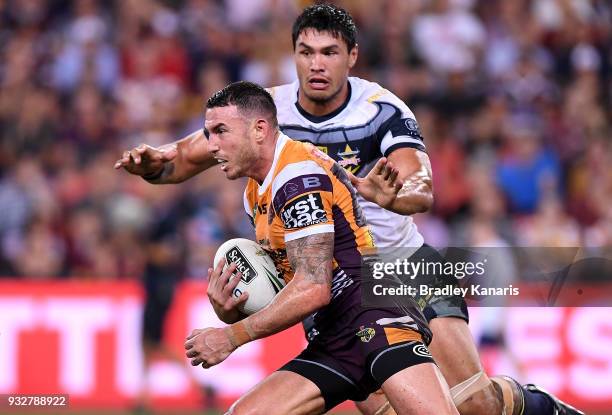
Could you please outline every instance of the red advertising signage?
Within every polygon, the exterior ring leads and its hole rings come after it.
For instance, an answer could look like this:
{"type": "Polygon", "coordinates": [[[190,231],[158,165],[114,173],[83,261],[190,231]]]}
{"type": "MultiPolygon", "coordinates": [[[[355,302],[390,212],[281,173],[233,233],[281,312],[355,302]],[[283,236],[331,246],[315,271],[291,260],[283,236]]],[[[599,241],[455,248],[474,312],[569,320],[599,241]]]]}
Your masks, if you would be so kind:
{"type": "MultiPolygon", "coordinates": [[[[215,392],[219,407],[225,408],[260,380],[297,354],[306,345],[299,326],[269,338],[251,343],[240,348],[222,364],[207,370],[191,367],[183,354],[184,339],[193,328],[221,326],[205,297],[205,285],[191,282],[180,285],[166,324],[164,338],[169,350],[158,355],[145,373],[141,340],[143,295],[137,282],[36,282],[0,280],[0,394],[69,394],[72,409],[128,409],[145,390],[156,408],[197,409],[203,406],[201,392],[204,386],[215,392]]],[[[538,383],[587,412],[612,409],[612,314],[610,308],[508,308],[504,309],[472,308],[470,325],[476,338],[487,332],[501,332],[506,341],[503,348],[483,349],[482,356],[488,372],[510,374],[522,381],[538,383]]]]}

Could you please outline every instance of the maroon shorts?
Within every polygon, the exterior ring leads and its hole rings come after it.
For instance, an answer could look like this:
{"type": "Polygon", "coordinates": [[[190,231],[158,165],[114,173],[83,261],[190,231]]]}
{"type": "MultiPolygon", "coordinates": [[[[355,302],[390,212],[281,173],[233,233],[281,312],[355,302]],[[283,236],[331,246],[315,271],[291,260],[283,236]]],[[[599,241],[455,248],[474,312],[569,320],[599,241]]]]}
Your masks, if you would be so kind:
{"type": "Polygon", "coordinates": [[[395,308],[365,308],[360,305],[358,288],[338,302],[322,309],[314,318],[315,323],[309,334],[310,339],[307,348],[298,356],[279,369],[295,372],[315,383],[321,391],[326,403],[326,411],[346,400],[364,400],[371,393],[377,390],[389,377],[406,368],[417,364],[434,362],[426,347],[431,338],[431,333],[421,313],[416,308],[409,313],[405,309],[395,308]]]}

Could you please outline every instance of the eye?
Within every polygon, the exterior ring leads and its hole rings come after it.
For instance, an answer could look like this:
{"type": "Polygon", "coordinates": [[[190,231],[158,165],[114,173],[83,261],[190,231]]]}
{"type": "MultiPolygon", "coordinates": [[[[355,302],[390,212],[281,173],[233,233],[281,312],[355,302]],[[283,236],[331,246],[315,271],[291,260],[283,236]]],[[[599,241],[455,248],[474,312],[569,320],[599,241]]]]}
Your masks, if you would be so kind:
{"type": "Polygon", "coordinates": [[[339,54],[335,51],[326,51],[325,54],[327,56],[336,55],[339,54]]]}
{"type": "Polygon", "coordinates": [[[304,56],[309,56],[310,54],[310,52],[306,50],[302,50],[301,52],[300,50],[300,54],[304,56]]]}

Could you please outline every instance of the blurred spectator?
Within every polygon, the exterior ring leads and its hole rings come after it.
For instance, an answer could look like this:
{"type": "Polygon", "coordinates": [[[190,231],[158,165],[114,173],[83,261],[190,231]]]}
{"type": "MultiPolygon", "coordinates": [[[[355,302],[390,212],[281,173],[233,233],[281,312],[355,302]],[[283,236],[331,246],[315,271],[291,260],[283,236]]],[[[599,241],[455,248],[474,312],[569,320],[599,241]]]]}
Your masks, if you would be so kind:
{"type": "Polygon", "coordinates": [[[499,185],[507,197],[511,210],[516,213],[528,214],[535,211],[542,196],[546,192],[556,194],[560,185],[561,173],[558,159],[555,153],[543,146],[541,140],[538,122],[530,117],[522,115],[510,118],[505,126],[506,148],[497,168],[497,177],[499,185]]]}
{"type": "Polygon", "coordinates": [[[13,261],[17,274],[36,279],[59,277],[63,269],[63,263],[65,252],[65,248],[62,242],[49,224],[42,221],[34,221],[26,228],[21,240],[18,241],[15,254],[13,261]]]}
{"type": "Polygon", "coordinates": [[[518,228],[518,245],[523,246],[546,247],[576,247],[581,245],[581,237],[579,228],[576,222],[563,211],[563,207],[558,199],[553,196],[545,197],[540,203],[536,214],[532,216],[519,221],[518,228]]]}
{"type": "MultiPolygon", "coordinates": [[[[469,196],[469,190],[464,173],[466,169],[465,162],[465,154],[460,144],[451,134],[448,121],[439,116],[433,115],[430,133],[425,135],[433,173],[433,181],[435,196],[433,212],[445,218],[448,218],[463,208],[469,196]]],[[[420,117],[429,124],[429,120],[420,117]]]]}
{"type": "MultiPolygon", "coordinates": [[[[185,240],[182,234],[181,229],[183,218],[190,215],[191,207],[189,201],[179,201],[171,207],[163,206],[157,206],[156,219],[148,228],[145,248],[147,260],[142,272],[145,295],[145,302],[143,314],[143,329],[142,336],[144,356],[144,375],[135,409],[136,413],[148,413],[152,410],[150,398],[150,369],[156,358],[164,358],[174,362],[183,363],[184,355],[171,348],[164,340],[167,317],[174,300],[177,285],[183,279],[185,262],[185,240]]],[[[194,372],[182,364],[177,365],[198,390],[194,372]]]]}
{"type": "MultiPolygon", "coordinates": [[[[132,278],[158,276],[155,283],[164,288],[185,277],[204,278],[217,245],[230,237],[253,237],[243,211],[240,182],[228,183],[215,169],[179,186],[155,187],[137,178],[118,174],[111,166],[121,150],[145,142],[158,146],[202,126],[204,99],[230,81],[247,78],[269,86],[295,79],[290,31],[293,18],[306,3],[287,0],[238,1],[234,0],[127,0],[119,2],[22,0],[0,2],[0,212],[0,274],[25,278],[132,278]],[[152,237],[150,231],[171,222],[161,239],[152,237]]],[[[379,82],[407,101],[418,118],[433,166],[435,205],[433,212],[415,217],[428,241],[434,245],[467,244],[611,245],[610,208],[612,201],[612,148],[609,136],[612,129],[612,5],[606,0],[442,0],[420,1],[384,0],[375,8],[366,0],[337,1],[352,12],[359,25],[360,58],[353,73],[379,82]]]]}
{"type": "Polygon", "coordinates": [[[591,225],[600,218],[604,218],[610,210],[610,198],[612,194],[612,172],[609,167],[612,163],[612,144],[608,137],[599,136],[590,141],[587,145],[586,152],[577,158],[568,172],[568,194],[567,203],[569,212],[582,224],[591,225]]]}
{"type": "Polygon", "coordinates": [[[448,0],[433,0],[430,9],[416,18],[413,24],[413,34],[417,49],[432,70],[443,73],[456,72],[466,73],[474,70],[477,66],[479,56],[482,50],[486,34],[481,21],[477,19],[465,4],[461,2],[448,0]]]}
{"type": "Polygon", "coordinates": [[[74,10],[72,22],[65,28],[63,45],[55,60],[53,68],[53,82],[62,92],[70,92],[82,83],[92,84],[106,92],[110,92],[119,78],[119,60],[116,48],[107,42],[110,35],[110,26],[108,22],[110,16],[103,16],[100,11],[95,0],[83,0],[72,3],[74,10]]]}
{"type": "MultiPolygon", "coordinates": [[[[612,210],[607,209],[601,219],[593,225],[586,229],[585,240],[585,246],[592,248],[604,247],[610,249],[612,246],[612,210]]],[[[612,202],[609,198],[608,203],[612,203],[612,202]]]]}

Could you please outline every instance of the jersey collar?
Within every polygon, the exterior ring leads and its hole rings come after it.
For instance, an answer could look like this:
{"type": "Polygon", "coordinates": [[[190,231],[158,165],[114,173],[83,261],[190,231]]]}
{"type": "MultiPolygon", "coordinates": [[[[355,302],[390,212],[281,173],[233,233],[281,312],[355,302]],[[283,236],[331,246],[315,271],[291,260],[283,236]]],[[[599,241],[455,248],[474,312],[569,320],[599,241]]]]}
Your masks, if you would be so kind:
{"type": "Polygon", "coordinates": [[[263,182],[258,189],[258,194],[259,196],[263,195],[270,184],[273,178],[276,168],[278,160],[283,149],[285,145],[290,139],[290,138],[281,132],[280,132],[276,143],[273,161],[271,167],[266,176],[263,182]]]}
{"type": "Polygon", "coordinates": [[[347,78],[348,93],[345,101],[340,107],[333,111],[325,115],[320,116],[316,116],[309,113],[299,104],[299,100],[297,96],[299,93],[299,88],[296,94],[296,99],[295,106],[297,110],[302,116],[308,120],[313,123],[321,123],[329,120],[333,118],[342,112],[346,108],[350,101],[352,94],[352,89],[350,81],[347,78]]]}

